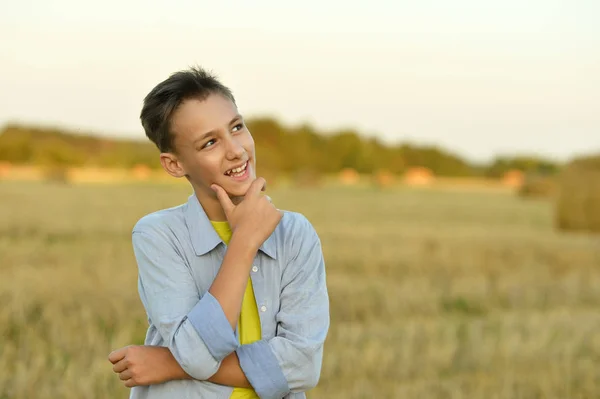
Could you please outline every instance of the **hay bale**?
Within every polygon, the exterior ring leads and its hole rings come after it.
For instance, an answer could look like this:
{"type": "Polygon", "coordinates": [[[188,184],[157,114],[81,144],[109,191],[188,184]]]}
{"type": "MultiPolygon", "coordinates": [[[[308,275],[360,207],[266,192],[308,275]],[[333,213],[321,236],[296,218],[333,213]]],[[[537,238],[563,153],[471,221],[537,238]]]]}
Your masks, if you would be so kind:
{"type": "Polygon", "coordinates": [[[404,175],[404,182],[408,185],[430,185],[434,180],[434,176],[433,172],[429,169],[424,167],[411,167],[404,175]]]}
{"type": "Polygon", "coordinates": [[[0,161],[0,179],[2,179],[9,176],[12,168],[12,164],[10,162],[4,161],[0,161]]]}
{"type": "Polygon", "coordinates": [[[525,174],[520,170],[513,169],[508,171],[503,175],[502,180],[502,185],[513,188],[518,189],[522,188],[525,182],[525,174]]]}
{"type": "Polygon", "coordinates": [[[600,232],[600,156],[577,159],[568,164],[561,174],[559,182],[555,218],[556,227],[563,231],[575,231],[600,232]]]}
{"type": "Polygon", "coordinates": [[[152,171],[150,167],[144,164],[135,164],[131,170],[131,174],[132,174],[134,180],[139,180],[144,181],[149,180],[152,174],[152,171]]]}
{"type": "Polygon", "coordinates": [[[344,185],[354,185],[358,183],[360,179],[360,175],[359,174],[355,169],[351,168],[345,168],[341,170],[339,174],[339,178],[340,182],[344,185]]]}

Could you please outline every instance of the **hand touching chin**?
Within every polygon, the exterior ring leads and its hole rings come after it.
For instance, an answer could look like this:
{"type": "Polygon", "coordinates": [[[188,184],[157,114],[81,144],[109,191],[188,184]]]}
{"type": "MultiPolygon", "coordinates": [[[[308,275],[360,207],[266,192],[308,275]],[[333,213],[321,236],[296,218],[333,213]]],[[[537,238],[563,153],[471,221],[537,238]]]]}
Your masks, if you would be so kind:
{"type": "MultiPolygon", "coordinates": [[[[236,205],[240,204],[245,198],[249,189],[256,178],[253,178],[246,187],[238,187],[237,190],[233,189],[227,189],[226,192],[233,204],[236,205]]],[[[266,189],[266,181],[264,185],[260,191],[264,192],[266,189]]]]}
{"type": "Polygon", "coordinates": [[[229,198],[230,196],[231,202],[235,205],[237,205],[241,203],[244,199],[245,194],[243,195],[233,195],[229,193],[228,192],[229,198]]]}

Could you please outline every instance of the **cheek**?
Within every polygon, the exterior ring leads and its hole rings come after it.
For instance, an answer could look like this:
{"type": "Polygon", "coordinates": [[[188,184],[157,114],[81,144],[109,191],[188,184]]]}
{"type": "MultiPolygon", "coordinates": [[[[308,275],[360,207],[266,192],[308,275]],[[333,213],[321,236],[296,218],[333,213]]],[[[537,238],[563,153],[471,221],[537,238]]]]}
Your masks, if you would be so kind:
{"type": "Polygon", "coordinates": [[[255,152],[255,147],[254,142],[251,136],[249,136],[249,137],[243,144],[243,146],[246,152],[254,158],[255,152]]]}
{"type": "Polygon", "coordinates": [[[247,133],[243,135],[242,142],[242,144],[247,151],[254,150],[254,145],[255,145],[252,134],[248,131],[247,133]]]}
{"type": "Polygon", "coordinates": [[[187,165],[186,169],[191,177],[199,183],[201,182],[206,184],[210,181],[211,183],[217,176],[221,174],[220,163],[219,165],[217,157],[209,156],[204,156],[200,158],[196,157],[190,160],[187,165]]]}

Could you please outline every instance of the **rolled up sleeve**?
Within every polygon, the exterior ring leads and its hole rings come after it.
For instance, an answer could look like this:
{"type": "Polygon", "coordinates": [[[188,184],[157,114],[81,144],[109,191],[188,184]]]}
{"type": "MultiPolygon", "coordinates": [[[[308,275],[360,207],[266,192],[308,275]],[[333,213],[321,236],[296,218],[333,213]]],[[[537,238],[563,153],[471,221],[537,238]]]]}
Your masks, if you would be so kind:
{"type": "Polygon", "coordinates": [[[298,239],[292,240],[292,257],[283,275],[280,302],[280,310],[276,316],[277,332],[274,338],[240,346],[236,351],[243,371],[257,393],[262,398],[280,398],[291,392],[304,392],[316,386],[320,377],[323,355],[323,348],[330,324],[328,295],[324,260],[320,241],[315,231],[307,220],[303,218],[303,227],[298,239]]]}
{"type": "Polygon", "coordinates": [[[139,287],[140,297],[152,324],[155,325],[164,342],[183,369],[192,377],[199,380],[206,380],[216,373],[222,360],[240,346],[237,339],[218,301],[208,291],[201,298],[191,272],[183,258],[167,234],[157,231],[140,231],[134,230],[132,236],[133,247],[139,271],[139,287]]]}

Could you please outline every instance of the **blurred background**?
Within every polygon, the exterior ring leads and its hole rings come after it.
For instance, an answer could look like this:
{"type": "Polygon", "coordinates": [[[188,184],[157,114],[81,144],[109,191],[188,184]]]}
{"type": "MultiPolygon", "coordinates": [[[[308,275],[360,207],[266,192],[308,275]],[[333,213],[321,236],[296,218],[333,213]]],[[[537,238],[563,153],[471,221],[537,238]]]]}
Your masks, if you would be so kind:
{"type": "Polygon", "coordinates": [[[282,208],[305,213],[320,234],[327,263],[332,322],[319,386],[307,395],[312,398],[588,398],[600,396],[600,101],[600,3],[592,1],[513,1],[330,2],[130,1],[80,2],[61,0],[0,3],[0,398],[127,398],[128,392],[113,373],[106,355],[116,347],[143,343],[147,322],[137,292],[137,270],[130,243],[131,227],[144,214],[185,202],[192,189],[185,182],[168,177],[158,164],[158,151],[145,137],[138,118],[144,96],[171,73],[196,64],[211,70],[232,89],[257,145],[258,173],[267,179],[273,200],[282,208]]]}

